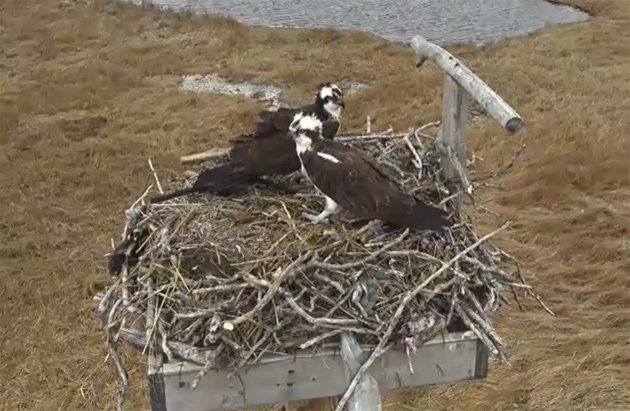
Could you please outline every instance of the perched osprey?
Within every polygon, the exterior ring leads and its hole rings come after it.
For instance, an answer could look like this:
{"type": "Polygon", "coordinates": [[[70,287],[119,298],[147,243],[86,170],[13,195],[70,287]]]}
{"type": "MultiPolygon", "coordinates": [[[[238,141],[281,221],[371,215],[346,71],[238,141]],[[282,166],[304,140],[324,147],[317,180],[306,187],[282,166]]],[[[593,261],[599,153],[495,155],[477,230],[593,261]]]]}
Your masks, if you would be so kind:
{"type": "Polygon", "coordinates": [[[265,134],[272,131],[289,131],[289,127],[294,117],[297,113],[301,112],[307,115],[314,114],[322,123],[322,137],[330,139],[334,138],[339,129],[342,109],[345,108],[345,104],[342,90],[335,84],[328,82],[318,85],[313,103],[297,108],[289,108],[281,107],[275,111],[265,110],[260,112],[256,130],[256,134],[265,134]]]}
{"type": "Polygon", "coordinates": [[[292,191],[287,187],[261,178],[273,175],[288,175],[300,170],[300,162],[296,154],[295,143],[289,132],[289,126],[296,113],[304,113],[319,119],[326,131],[326,138],[333,139],[338,129],[342,108],[345,107],[342,90],[333,83],[323,83],[318,86],[315,102],[300,108],[281,108],[277,111],[263,111],[255,132],[251,134],[243,134],[232,140],[232,147],[229,154],[230,161],[226,164],[202,171],[195,182],[191,187],[156,196],[149,200],[152,204],[196,192],[210,192],[220,195],[229,195],[240,189],[258,182],[264,183],[286,191],[292,191]]]}
{"type": "Polygon", "coordinates": [[[315,225],[343,208],[347,210],[357,219],[378,219],[396,226],[414,229],[425,229],[437,231],[448,225],[446,214],[443,210],[423,203],[410,194],[404,192],[381,171],[376,164],[359,150],[336,141],[326,140],[321,137],[321,122],[315,116],[298,113],[290,126],[296,146],[296,151],[300,160],[302,171],[312,183],[325,197],[325,208],[319,215],[306,215],[315,225]]]}

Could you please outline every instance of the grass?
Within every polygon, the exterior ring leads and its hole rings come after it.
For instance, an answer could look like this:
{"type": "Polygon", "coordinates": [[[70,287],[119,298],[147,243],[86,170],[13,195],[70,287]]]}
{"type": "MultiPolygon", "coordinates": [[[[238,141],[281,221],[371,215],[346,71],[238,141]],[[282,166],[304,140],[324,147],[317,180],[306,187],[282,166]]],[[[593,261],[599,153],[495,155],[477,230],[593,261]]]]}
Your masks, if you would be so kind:
{"type": "MultiPolygon", "coordinates": [[[[289,98],[304,101],[318,82],[350,80],[371,83],[371,90],[348,99],[346,130],[359,128],[369,114],[374,128],[403,128],[439,118],[441,76],[430,63],[421,76],[415,69],[412,52],[362,33],[339,33],[328,30],[276,30],[245,27],[229,19],[179,15],[115,4],[45,0],[3,0],[0,6],[0,198],[0,302],[0,410],[113,409],[118,382],[111,366],[102,362],[106,353],[90,297],[106,279],[103,256],[111,237],[119,234],[122,211],[141,189],[147,176],[147,156],[160,166],[180,170],[178,156],[222,144],[249,125],[261,104],[247,99],[215,95],[191,95],[177,91],[180,74],[216,72],[231,79],[269,81],[289,86],[289,98]]],[[[505,309],[495,320],[510,346],[513,368],[492,365],[487,381],[392,394],[387,396],[388,410],[605,410],[630,408],[630,276],[630,114],[630,3],[624,0],[569,0],[594,15],[592,21],[546,29],[535,34],[479,48],[463,46],[450,48],[521,113],[527,126],[520,138],[508,138],[492,121],[481,121],[471,130],[473,145],[487,170],[507,161],[521,143],[528,147],[511,172],[496,182],[504,188],[483,194],[484,204],[517,224],[502,237],[503,246],[525,262],[532,280],[559,315],[555,319],[538,310],[505,309]]],[[[140,358],[130,353],[137,365],[133,370],[129,409],[146,409],[146,395],[140,358]]]]}

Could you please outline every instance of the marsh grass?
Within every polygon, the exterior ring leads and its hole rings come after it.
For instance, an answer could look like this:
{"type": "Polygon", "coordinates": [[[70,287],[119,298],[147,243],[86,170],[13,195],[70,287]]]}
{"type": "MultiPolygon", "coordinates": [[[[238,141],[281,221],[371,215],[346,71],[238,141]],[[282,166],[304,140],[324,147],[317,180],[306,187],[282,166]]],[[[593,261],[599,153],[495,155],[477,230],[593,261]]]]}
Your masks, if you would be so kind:
{"type": "MultiPolygon", "coordinates": [[[[215,72],[228,78],[272,82],[285,86],[291,102],[308,100],[318,82],[350,80],[371,84],[370,90],[348,97],[344,131],[361,129],[368,114],[374,129],[403,129],[439,118],[441,76],[430,63],[419,75],[412,52],[365,34],[247,28],[227,18],[195,17],[101,1],[3,0],[0,6],[0,204],[0,288],[1,360],[0,409],[113,409],[118,385],[114,369],[102,362],[105,352],[91,297],[105,280],[103,255],[119,228],[119,215],[145,184],[147,156],[160,167],[181,171],[178,156],[220,145],[248,127],[262,103],[229,96],[178,92],[180,74],[215,72]]],[[[479,48],[462,45],[450,48],[521,113],[527,124],[520,138],[508,138],[493,122],[481,119],[471,131],[472,146],[481,157],[481,172],[506,162],[523,142],[528,147],[509,174],[493,182],[503,188],[486,191],[484,205],[517,223],[500,238],[500,245],[526,263],[530,281],[559,315],[555,319],[537,311],[508,310],[493,320],[509,345],[513,367],[491,366],[488,381],[388,394],[387,410],[437,410],[602,410],[630,408],[628,329],[630,322],[630,165],[630,115],[630,4],[623,0],[574,0],[576,4],[594,14],[592,21],[546,29],[535,34],[479,48]]],[[[147,407],[141,358],[135,356],[129,410],[147,407]]],[[[490,232],[492,219],[480,214],[478,224],[490,232]]]]}

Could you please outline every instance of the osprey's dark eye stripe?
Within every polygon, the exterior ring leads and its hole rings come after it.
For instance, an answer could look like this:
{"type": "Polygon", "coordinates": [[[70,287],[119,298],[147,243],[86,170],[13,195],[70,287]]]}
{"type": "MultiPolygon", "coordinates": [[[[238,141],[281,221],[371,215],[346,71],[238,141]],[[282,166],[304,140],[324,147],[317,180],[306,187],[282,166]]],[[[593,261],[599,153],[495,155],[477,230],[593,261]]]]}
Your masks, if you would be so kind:
{"type": "Polygon", "coordinates": [[[309,137],[311,138],[315,138],[319,137],[320,133],[320,131],[318,130],[305,130],[304,133],[305,134],[309,137]]]}

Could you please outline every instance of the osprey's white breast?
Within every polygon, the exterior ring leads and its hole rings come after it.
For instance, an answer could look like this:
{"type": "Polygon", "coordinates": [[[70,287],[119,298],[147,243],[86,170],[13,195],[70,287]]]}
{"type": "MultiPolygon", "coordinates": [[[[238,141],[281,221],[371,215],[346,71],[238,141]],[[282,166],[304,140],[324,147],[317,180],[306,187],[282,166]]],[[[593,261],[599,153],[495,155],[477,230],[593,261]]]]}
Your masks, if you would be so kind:
{"type": "Polygon", "coordinates": [[[333,119],[337,121],[340,121],[341,115],[341,106],[333,102],[328,102],[324,104],[324,108],[326,112],[330,114],[333,119]]]}
{"type": "Polygon", "coordinates": [[[295,138],[296,150],[298,154],[298,155],[303,153],[312,149],[312,140],[308,137],[304,135],[300,135],[295,138]]]}

